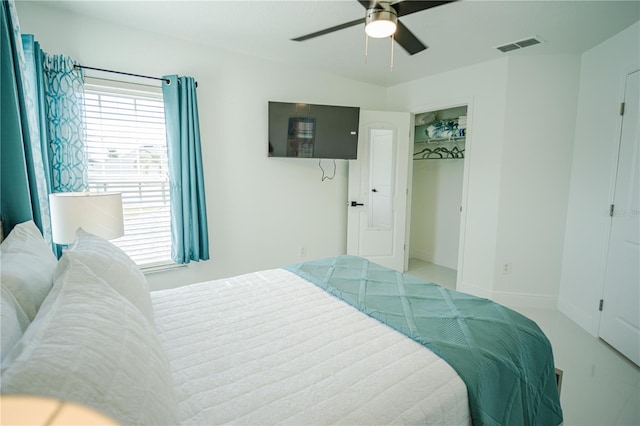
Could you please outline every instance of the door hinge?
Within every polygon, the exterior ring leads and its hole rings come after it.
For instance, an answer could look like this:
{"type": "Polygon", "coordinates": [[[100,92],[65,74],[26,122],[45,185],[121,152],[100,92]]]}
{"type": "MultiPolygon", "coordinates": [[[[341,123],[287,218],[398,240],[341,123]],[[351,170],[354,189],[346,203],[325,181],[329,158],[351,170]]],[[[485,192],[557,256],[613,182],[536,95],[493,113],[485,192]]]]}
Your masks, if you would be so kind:
{"type": "Polygon", "coordinates": [[[603,311],[603,299],[600,299],[599,304],[599,311],[603,311]]]}
{"type": "Polygon", "coordinates": [[[614,204],[611,204],[610,207],[609,213],[610,217],[613,217],[614,215],[614,204]]]}
{"type": "Polygon", "coordinates": [[[625,111],[625,102],[622,102],[620,106],[620,115],[623,116],[625,111]]]}

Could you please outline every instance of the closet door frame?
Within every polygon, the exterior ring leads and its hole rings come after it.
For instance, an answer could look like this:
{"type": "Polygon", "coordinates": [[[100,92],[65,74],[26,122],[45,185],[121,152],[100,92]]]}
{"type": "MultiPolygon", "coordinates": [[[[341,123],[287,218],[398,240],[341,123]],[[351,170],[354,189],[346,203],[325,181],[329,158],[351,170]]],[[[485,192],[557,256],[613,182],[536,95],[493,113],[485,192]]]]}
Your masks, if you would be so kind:
{"type": "MultiPolygon", "coordinates": [[[[464,159],[463,184],[460,210],[460,228],[458,246],[457,271],[456,278],[456,288],[460,288],[463,281],[464,263],[464,254],[465,236],[467,221],[467,206],[469,182],[469,176],[470,166],[473,156],[473,135],[473,98],[456,98],[449,101],[435,103],[421,104],[410,109],[411,117],[411,140],[413,144],[415,137],[414,130],[415,116],[425,112],[443,110],[459,107],[467,106],[467,130],[465,144],[465,155],[464,159]]],[[[407,214],[406,225],[406,239],[405,262],[404,269],[408,270],[409,257],[411,216],[413,189],[413,151],[411,149],[408,174],[407,214]]]]}

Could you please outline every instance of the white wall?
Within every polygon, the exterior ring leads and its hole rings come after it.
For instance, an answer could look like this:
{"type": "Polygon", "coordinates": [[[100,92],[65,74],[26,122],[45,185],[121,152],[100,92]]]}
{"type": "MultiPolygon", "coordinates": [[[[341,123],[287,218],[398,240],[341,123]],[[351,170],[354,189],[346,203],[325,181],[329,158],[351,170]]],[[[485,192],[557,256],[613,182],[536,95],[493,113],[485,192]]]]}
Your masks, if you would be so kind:
{"type": "Polygon", "coordinates": [[[416,113],[464,105],[468,105],[468,131],[465,149],[465,178],[468,182],[462,201],[463,210],[462,215],[464,239],[459,259],[464,267],[458,269],[458,290],[486,296],[491,295],[494,283],[496,242],[499,193],[505,110],[507,70],[507,59],[499,59],[399,85],[388,89],[389,109],[410,111],[416,113]]]}
{"type": "Polygon", "coordinates": [[[623,94],[623,82],[626,74],[640,65],[640,24],[639,22],[582,55],[580,83],[580,94],[578,104],[570,188],[558,309],[594,335],[598,333],[599,319],[598,303],[603,291],[604,259],[610,220],[607,212],[613,198],[614,173],[621,121],[619,109],[623,94]]]}
{"type": "MultiPolygon", "coordinates": [[[[207,46],[131,29],[28,2],[18,2],[17,6],[22,32],[35,34],[45,52],[68,54],[85,65],[155,76],[167,74],[192,75],[199,81],[198,94],[211,252],[211,261],[191,264],[187,267],[148,276],[152,289],[156,289],[248,272],[300,261],[299,247],[306,246],[308,259],[336,255],[346,252],[347,161],[339,161],[335,179],[321,182],[322,174],[315,160],[267,158],[267,101],[273,100],[357,106],[379,110],[385,105],[385,92],[382,88],[308,70],[300,70],[272,62],[250,58],[207,46]]],[[[325,168],[333,167],[325,159],[325,168]]]]}
{"type": "Polygon", "coordinates": [[[469,103],[469,124],[464,178],[466,187],[463,198],[461,253],[458,274],[458,289],[513,305],[529,305],[554,308],[557,302],[569,180],[579,72],[579,57],[575,55],[564,56],[511,56],[390,88],[388,92],[390,107],[418,112],[469,103]],[[502,264],[511,263],[511,275],[502,275],[502,264]],[[550,150],[554,154],[545,156],[550,150]]]}
{"type": "Polygon", "coordinates": [[[573,145],[581,58],[577,55],[541,55],[537,56],[514,56],[509,58],[504,138],[502,157],[495,273],[494,298],[513,306],[523,304],[549,308],[557,306],[559,288],[572,151],[573,145]],[[510,273],[503,273],[504,264],[509,264],[510,273]]]}
{"type": "Polygon", "coordinates": [[[413,173],[411,215],[410,257],[416,258],[453,269],[457,268],[459,241],[460,217],[460,208],[462,196],[464,164],[464,159],[451,159],[435,160],[413,160],[413,173]]]}

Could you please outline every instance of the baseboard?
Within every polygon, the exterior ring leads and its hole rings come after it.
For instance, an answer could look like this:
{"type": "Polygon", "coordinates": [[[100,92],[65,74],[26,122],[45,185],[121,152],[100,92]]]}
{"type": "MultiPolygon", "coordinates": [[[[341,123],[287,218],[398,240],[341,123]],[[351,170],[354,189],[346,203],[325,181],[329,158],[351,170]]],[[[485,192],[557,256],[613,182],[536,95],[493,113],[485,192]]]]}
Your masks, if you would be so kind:
{"type": "Polygon", "coordinates": [[[557,295],[549,295],[529,293],[494,292],[492,300],[507,306],[543,309],[557,309],[558,298],[557,295]]]}
{"type": "Polygon", "coordinates": [[[558,310],[582,328],[588,332],[594,337],[598,337],[599,318],[589,314],[580,309],[576,305],[569,303],[563,299],[559,299],[558,304],[558,310]]]}
{"type": "Polygon", "coordinates": [[[436,265],[455,270],[457,267],[457,260],[453,259],[438,257],[434,255],[435,254],[426,250],[412,249],[411,248],[409,258],[413,258],[436,265]]]}
{"type": "Polygon", "coordinates": [[[530,293],[522,293],[495,291],[491,291],[462,282],[459,291],[490,299],[498,303],[511,307],[518,307],[542,309],[556,309],[558,306],[558,299],[557,295],[550,295],[530,293]]]}
{"type": "Polygon", "coordinates": [[[462,292],[489,299],[492,299],[492,292],[480,287],[475,286],[463,281],[461,281],[459,286],[457,286],[456,290],[462,292]]]}
{"type": "Polygon", "coordinates": [[[421,261],[433,263],[433,260],[429,252],[425,250],[416,249],[411,247],[410,252],[410,258],[413,258],[421,260],[421,261]]]}

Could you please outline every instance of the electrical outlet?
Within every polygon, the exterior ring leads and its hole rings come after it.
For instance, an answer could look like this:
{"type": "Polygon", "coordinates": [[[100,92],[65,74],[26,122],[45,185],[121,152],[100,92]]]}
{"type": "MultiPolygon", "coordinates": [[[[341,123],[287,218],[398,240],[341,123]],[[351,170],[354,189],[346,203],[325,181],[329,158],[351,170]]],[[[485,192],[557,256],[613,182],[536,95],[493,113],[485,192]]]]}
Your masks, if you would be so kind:
{"type": "Polygon", "coordinates": [[[307,250],[306,246],[301,246],[299,250],[299,256],[305,258],[307,254],[307,250]]]}
{"type": "Polygon", "coordinates": [[[502,273],[505,274],[510,274],[511,272],[511,263],[509,262],[510,263],[505,263],[503,264],[502,273]]]}

